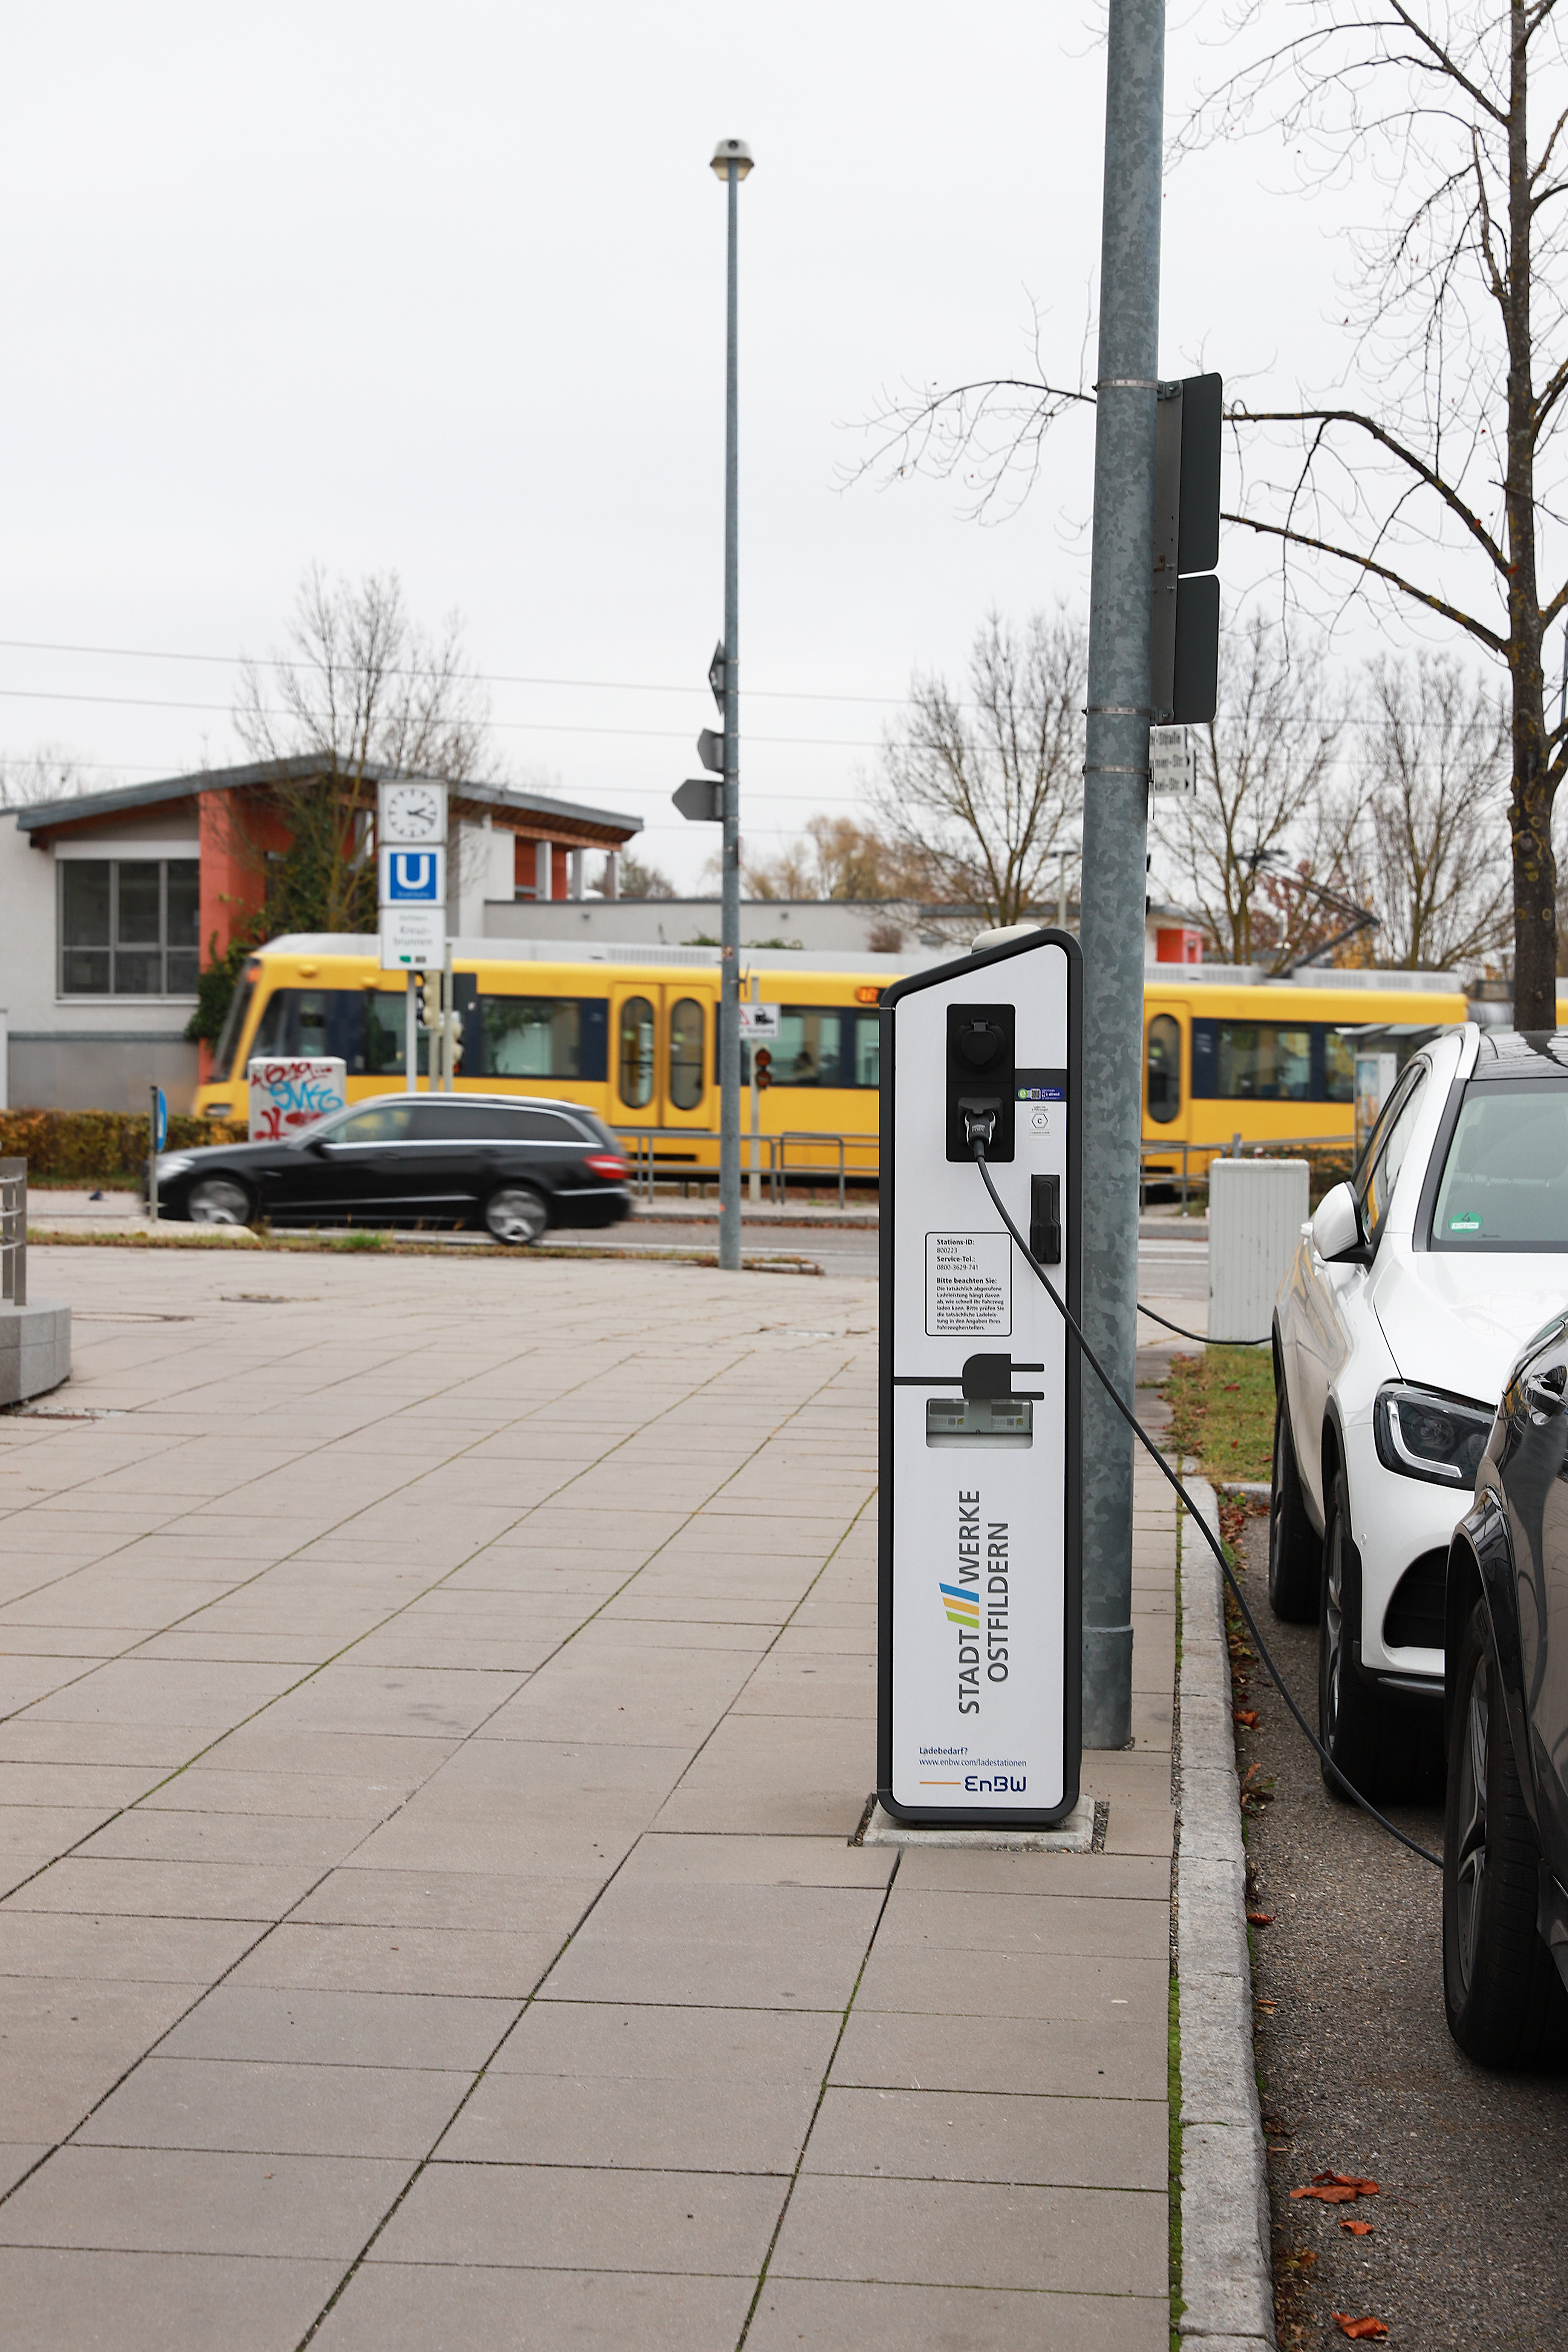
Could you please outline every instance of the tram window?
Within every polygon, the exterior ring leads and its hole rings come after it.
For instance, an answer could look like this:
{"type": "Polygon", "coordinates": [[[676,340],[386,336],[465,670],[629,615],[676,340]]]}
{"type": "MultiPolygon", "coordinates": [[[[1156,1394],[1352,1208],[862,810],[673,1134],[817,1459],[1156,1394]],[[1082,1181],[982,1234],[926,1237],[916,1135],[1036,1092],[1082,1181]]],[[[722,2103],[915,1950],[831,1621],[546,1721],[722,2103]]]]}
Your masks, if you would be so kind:
{"type": "Polygon", "coordinates": [[[1331,1102],[1349,1104],[1354,1100],[1356,1050],[1352,1041],[1331,1027],[1326,1032],[1323,1042],[1324,1066],[1324,1082],[1321,1098],[1331,1102]]]}
{"type": "Polygon", "coordinates": [[[879,1086],[879,1015],[875,1012],[860,1012],[856,1014],[855,1068],[856,1087],[876,1088],[879,1086]]]}
{"type": "Polygon", "coordinates": [[[1148,1109],[1152,1121],[1167,1125],[1178,1117],[1181,1107],[1181,1034],[1178,1022],[1169,1014],[1155,1014],[1149,1023],[1146,1051],[1148,1109]]]}
{"type": "Polygon", "coordinates": [[[630,1108],[644,1108],[651,1102],[654,1084],[655,1013],[651,1001],[638,995],[625,1000],[620,1010],[618,1050],[618,1087],[621,1101],[630,1108]]]}
{"type": "Polygon", "coordinates": [[[673,1108],[691,1111],[700,1104],[704,1087],[703,1008],[696,999],[679,999],[671,1009],[669,1034],[669,1094],[673,1108]]]}
{"type": "Polygon", "coordinates": [[[1314,1084],[1314,1028],[1310,1024],[1286,1027],[1267,1024],[1234,1024],[1204,1020],[1193,1023],[1193,1096],[1237,1100],[1309,1100],[1321,1098],[1321,1087],[1314,1084]]]}
{"type": "Polygon", "coordinates": [[[560,1078],[603,1082],[605,1073],[606,1005],[604,1001],[477,993],[464,1011],[464,1053],[462,1066],[464,1077],[560,1078]]]}
{"type": "Polygon", "coordinates": [[[348,1076],[363,1075],[367,1067],[366,1014],[363,991],[299,988],[276,989],[265,1003],[247,1055],[279,1057],[341,1056],[348,1076]]]}
{"type": "Polygon", "coordinates": [[[876,1088],[879,1076],[879,1024],[877,1012],[847,1008],[787,1005],[781,1007],[779,1035],[772,1049],[772,1078],[775,1085],[840,1088],[876,1088]]]}

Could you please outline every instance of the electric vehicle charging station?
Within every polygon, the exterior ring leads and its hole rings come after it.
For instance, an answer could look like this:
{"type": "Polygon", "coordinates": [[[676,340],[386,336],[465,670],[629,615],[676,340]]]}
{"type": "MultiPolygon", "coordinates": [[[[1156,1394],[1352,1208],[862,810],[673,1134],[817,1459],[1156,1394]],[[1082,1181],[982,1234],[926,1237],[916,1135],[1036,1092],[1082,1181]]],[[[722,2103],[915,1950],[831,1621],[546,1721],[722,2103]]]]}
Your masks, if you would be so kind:
{"type": "Polygon", "coordinates": [[[1062,1317],[999,1218],[974,1158],[976,1132],[1000,1198],[1075,1317],[1080,1314],[1082,965],[1076,939],[1042,929],[898,982],[881,1003],[880,1434],[878,1797],[895,1820],[934,1827],[1051,1827],[1078,1802],[1081,1748],[1081,1478],[1079,1355],[1062,1317]]]}

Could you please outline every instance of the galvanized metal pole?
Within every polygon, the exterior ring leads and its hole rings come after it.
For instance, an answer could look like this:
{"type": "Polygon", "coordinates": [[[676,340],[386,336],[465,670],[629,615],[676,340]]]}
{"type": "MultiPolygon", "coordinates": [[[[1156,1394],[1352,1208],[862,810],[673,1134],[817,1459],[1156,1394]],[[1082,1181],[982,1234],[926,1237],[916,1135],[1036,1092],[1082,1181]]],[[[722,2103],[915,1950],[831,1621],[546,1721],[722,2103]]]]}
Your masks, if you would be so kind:
{"type": "Polygon", "coordinates": [[[725,662],[721,870],[721,961],[719,1039],[721,1197],[719,1263],[721,1269],[739,1270],[741,1264],[741,1143],[739,1019],[740,922],[738,575],[738,394],[737,258],[739,160],[732,154],[727,163],[728,256],[727,293],[724,635],[725,662]]]}
{"type": "MultiPolygon", "coordinates": [[[[1110,0],[1080,929],[1085,977],[1084,1075],[1084,1319],[1089,1337],[1124,1398],[1134,1393],[1149,733],[1151,621],[1163,142],[1165,0],[1110,0]]],[[[1132,1457],[1131,1438],[1091,1378],[1084,1381],[1083,1738],[1086,1748],[1122,1748],[1131,1738],[1131,1622],[1132,1457]]]]}

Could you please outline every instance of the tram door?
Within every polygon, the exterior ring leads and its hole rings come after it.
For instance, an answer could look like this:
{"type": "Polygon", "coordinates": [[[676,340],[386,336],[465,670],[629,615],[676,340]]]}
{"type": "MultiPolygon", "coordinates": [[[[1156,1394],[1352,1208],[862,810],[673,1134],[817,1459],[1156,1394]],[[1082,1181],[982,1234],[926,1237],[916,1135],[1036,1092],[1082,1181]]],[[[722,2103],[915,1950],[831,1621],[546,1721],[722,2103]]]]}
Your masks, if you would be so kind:
{"type": "Polygon", "coordinates": [[[658,1131],[655,1158],[693,1168],[710,1156],[699,1146],[688,1157],[679,1139],[683,1131],[698,1136],[716,1134],[718,1119],[714,1061],[716,992],[685,982],[646,982],[639,979],[615,988],[611,1001],[610,1122],[623,1130],[658,1131]]]}

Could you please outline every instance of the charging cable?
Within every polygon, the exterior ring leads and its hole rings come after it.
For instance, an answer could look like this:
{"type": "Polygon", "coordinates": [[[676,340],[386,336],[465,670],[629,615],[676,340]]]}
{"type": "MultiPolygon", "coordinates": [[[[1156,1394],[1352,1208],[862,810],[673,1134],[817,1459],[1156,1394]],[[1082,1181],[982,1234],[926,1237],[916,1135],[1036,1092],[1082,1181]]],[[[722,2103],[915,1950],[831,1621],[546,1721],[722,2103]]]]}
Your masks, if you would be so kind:
{"type": "Polygon", "coordinates": [[[994,1126],[994,1112],[965,1112],[965,1135],[994,1205],[1022,1255],[1047,1291],[1109,1399],[1178,1497],[1215,1556],[1260,1656],[1300,1730],[1347,1796],[1394,1840],[1436,1868],[1443,1868],[1443,1860],[1398,1829],[1349,1780],[1307,1721],[1262,1638],[1247,1601],[1216,1538],[1175,1472],[1142,1426],[1100,1362],[1080,1327],[1043,1267],[1028,1247],[997,1192],[985,1159],[985,1148],[994,1126]]]}
{"type": "MultiPolygon", "coordinates": [[[[1209,1345],[1208,1335],[1196,1333],[1176,1325],[1138,1301],[1136,1305],[1138,1314],[1179,1336],[1209,1345]]],[[[1261,1339],[1213,1343],[1247,1347],[1268,1347],[1272,1345],[1271,1335],[1261,1339]]]]}

